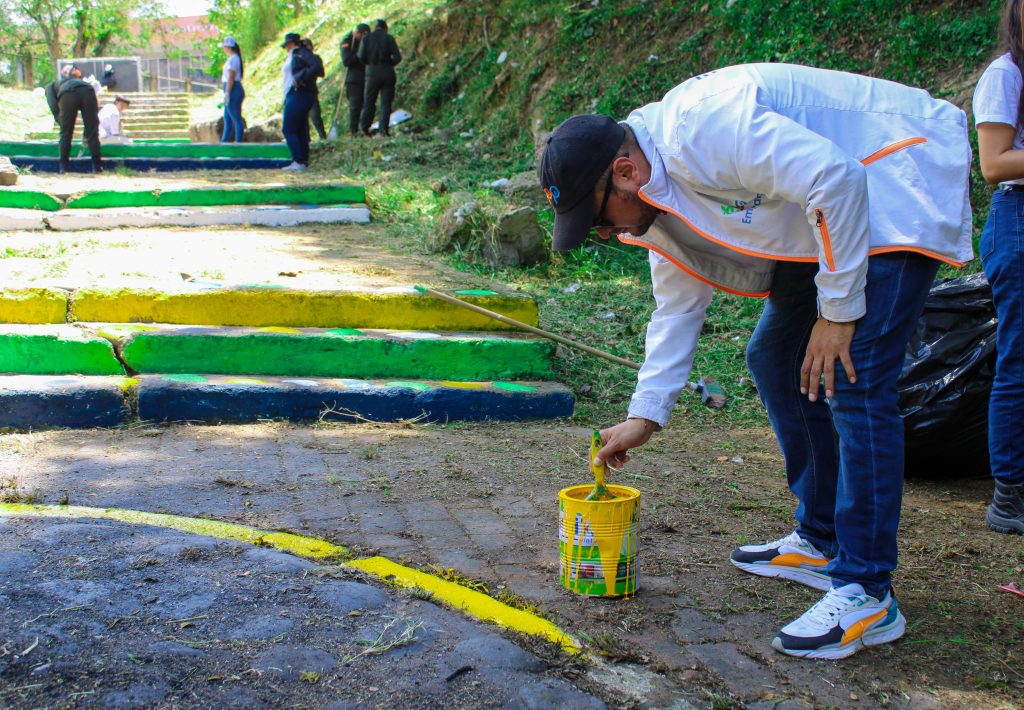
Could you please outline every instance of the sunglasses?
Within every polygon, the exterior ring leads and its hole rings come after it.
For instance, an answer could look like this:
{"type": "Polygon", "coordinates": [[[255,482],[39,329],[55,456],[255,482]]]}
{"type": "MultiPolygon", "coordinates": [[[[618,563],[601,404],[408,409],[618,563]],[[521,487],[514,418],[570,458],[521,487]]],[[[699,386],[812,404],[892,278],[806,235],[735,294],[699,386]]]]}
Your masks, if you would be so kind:
{"type": "Polygon", "coordinates": [[[596,229],[599,228],[609,228],[616,225],[608,221],[604,214],[610,196],[612,191],[613,181],[613,171],[609,170],[609,174],[604,187],[604,193],[602,201],[596,217],[592,227],[596,229]]]}

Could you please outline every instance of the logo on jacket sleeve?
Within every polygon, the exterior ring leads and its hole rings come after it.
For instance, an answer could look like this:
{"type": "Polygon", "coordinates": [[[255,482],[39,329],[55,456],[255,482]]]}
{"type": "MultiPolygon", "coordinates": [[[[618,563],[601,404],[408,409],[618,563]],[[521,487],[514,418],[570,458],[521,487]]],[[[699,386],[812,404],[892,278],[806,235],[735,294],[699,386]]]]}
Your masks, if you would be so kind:
{"type": "Polygon", "coordinates": [[[552,206],[556,206],[558,204],[558,200],[560,196],[560,193],[557,186],[552,185],[544,189],[544,192],[549,202],[552,206]]]}

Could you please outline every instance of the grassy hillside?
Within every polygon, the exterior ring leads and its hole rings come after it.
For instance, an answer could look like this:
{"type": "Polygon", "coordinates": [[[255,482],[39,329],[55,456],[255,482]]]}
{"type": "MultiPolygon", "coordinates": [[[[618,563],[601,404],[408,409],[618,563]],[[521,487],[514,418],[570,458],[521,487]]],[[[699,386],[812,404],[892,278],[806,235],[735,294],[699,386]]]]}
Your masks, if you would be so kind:
{"type": "MultiPolygon", "coordinates": [[[[332,110],[343,77],[338,56],[338,40],[357,22],[386,16],[407,58],[401,68],[398,104],[415,113],[422,123],[481,130],[511,152],[529,145],[538,128],[548,128],[572,113],[591,110],[621,117],[631,108],[657,99],[669,88],[689,76],[726,64],[756,61],[787,61],[859,72],[920,86],[944,97],[962,101],[977,71],[993,53],[1000,0],[903,2],[899,0],[827,0],[818,4],[792,0],[686,0],[679,2],[631,0],[568,3],[564,0],[362,1],[328,0],[316,15],[301,19],[291,29],[313,38],[329,70],[322,89],[323,104],[332,110]]],[[[282,50],[274,46],[249,61],[247,112],[258,121],[279,111],[282,50]]]]}

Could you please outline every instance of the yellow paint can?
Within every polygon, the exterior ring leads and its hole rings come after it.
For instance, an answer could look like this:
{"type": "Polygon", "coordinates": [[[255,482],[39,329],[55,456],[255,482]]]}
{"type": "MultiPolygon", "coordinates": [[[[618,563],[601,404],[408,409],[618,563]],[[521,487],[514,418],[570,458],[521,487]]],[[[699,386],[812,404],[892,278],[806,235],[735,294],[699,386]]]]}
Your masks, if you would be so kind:
{"type": "Polygon", "coordinates": [[[593,490],[592,484],[567,487],[559,492],[559,527],[560,577],[562,585],[574,592],[589,596],[614,597],[633,595],[639,587],[637,574],[638,524],[641,492],[627,486],[607,485],[608,490],[616,497],[611,500],[584,500],[593,490]]]}

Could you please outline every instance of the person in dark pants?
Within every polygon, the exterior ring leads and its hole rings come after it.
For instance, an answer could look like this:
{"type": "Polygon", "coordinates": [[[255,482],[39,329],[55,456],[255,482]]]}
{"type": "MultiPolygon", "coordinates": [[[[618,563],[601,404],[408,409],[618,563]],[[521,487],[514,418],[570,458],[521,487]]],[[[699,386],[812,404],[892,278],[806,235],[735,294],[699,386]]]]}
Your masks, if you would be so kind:
{"type": "Polygon", "coordinates": [[[287,33],[281,46],[289,52],[283,68],[284,108],[282,120],[282,131],[294,161],[283,169],[290,171],[306,170],[309,160],[309,114],[316,99],[315,90],[316,77],[323,75],[323,66],[316,56],[301,45],[300,35],[294,33],[287,33]]]}
{"type": "Polygon", "coordinates": [[[365,79],[364,102],[361,118],[361,129],[364,134],[370,135],[370,126],[373,121],[378,94],[381,100],[381,107],[379,123],[381,135],[390,136],[389,126],[392,103],[395,94],[396,76],[394,67],[400,63],[401,55],[396,41],[388,32],[386,20],[378,19],[374,30],[362,39],[357,55],[365,67],[365,79]]]}
{"type": "Polygon", "coordinates": [[[88,146],[92,162],[92,169],[95,174],[102,172],[98,114],[99,110],[96,92],[90,84],[82,79],[82,73],[77,67],[71,65],[62,70],[62,77],[48,86],[45,93],[52,113],[60,126],[59,153],[59,173],[69,172],[71,147],[77,116],[81,112],[83,122],[85,141],[88,146]]]}
{"type": "Polygon", "coordinates": [[[362,40],[370,31],[370,27],[364,23],[360,23],[353,32],[348,33],[342,40],[341,49],[342,64],[346,67],[345,86],[345,91],[349,109],[349,130],[352,136],[356,136],[360,128],[360,118],[362,110],[365,86],[365,68],[358,56],[358,51],[362,40]]]}
{"type": "MultiPolygon", "coordinates": [[[[309,115],[312,122],[321,140],[325,140],[327,136],[324,125],[319,97],[319,91],[317,83],[314,80],[314,95],[315,99],[309,115]]],[[[313,54],[319,62],[321,67],[323,66],[322,58],[318,55],[314,53],[314,45],[310,39],[305,38],[301,40],[302,46],[313,54]]],[[[321,71],[318,78],[323,77],[324,73],[321,71]]]]}

